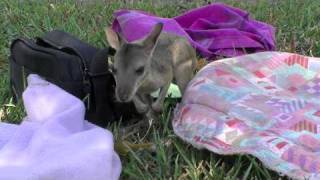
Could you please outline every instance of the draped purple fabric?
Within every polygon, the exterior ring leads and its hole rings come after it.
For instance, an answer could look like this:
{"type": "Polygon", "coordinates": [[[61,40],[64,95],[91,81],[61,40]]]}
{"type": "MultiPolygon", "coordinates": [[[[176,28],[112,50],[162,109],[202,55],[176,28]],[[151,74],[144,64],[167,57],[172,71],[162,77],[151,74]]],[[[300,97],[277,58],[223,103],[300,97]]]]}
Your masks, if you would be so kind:
{"type": "Polygon", "coordinates": [[[198,53],[202,56],[212,60],[220,56],[231,57],[249,53],[265,51],[271,51],[276,50],[275,41],[275,31],[274,27],[268,24],[254,20],[249,17],[249,13],[238,8],[231,7],[221,3],[213,3],[213,4],[190,10],[182,15],[171,18],[164,18],[156,16],[146,12],[135,10],[128,10],[122,9],[114,12],[114,20],[112,26],[113,29],[124,37],[130,42],[141,38],[150,32],[152,27],[158,22],[164,23],[164,31],[182,36],[188,39],[191,44],[196,48],[198,53]]]}

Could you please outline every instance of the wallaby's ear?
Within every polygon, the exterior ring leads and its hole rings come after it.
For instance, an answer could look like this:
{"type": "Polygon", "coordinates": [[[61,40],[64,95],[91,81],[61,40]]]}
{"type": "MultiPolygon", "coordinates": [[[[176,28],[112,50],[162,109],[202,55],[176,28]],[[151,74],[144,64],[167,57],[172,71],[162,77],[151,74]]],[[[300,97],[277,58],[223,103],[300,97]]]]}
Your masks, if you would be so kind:
{"type": "Polygon", "coordinates": [[[154,47],[161,32],[163,27],[163,23],[159,22],[161,23],[157,23],[153,28],[151,32],[142,42],[142,43],[144,47],[147,52],[147,53],[151,53],[154,47]]]}
{"type": "Polygon", "coordinates": [[[107,27],[105,30],[106,37],[109,45],[113,48],[117,50],[119,49],[122,43],[126,42],[119,34],[114,31],[113,31],[111,27],[107,27]]]}

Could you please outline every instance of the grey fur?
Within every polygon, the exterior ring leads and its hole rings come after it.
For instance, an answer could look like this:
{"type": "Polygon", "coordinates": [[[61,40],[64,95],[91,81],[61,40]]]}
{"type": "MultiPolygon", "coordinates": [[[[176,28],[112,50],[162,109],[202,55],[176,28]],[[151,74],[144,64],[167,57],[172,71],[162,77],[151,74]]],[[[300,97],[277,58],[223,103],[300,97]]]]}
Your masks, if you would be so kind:
{"type": "Polygon", "coordinates": [[[116,71],[114,75],[116,82],[116,96],[118,101],[125,102],[133,100],[138,112],[147,114],[151,112],[162,112],[163,104],[167,92],[171,82],[174,80],[183,94],[188,83],[192,79],[196,64],[196,54],[195,50],[185,38],[173,34],[162,32],[163,23],[157,23],[150,33],[145,37],[136,41],[129,43],[118,34],[114,32],[111,28],[106,28],[106,33],[107,39],[110,45],[117,50],[114,59],[113,67],[116,71]],[[159,97],[153,102],[151,102],[150,94],[159,89],[160,89],[159,97]]]}

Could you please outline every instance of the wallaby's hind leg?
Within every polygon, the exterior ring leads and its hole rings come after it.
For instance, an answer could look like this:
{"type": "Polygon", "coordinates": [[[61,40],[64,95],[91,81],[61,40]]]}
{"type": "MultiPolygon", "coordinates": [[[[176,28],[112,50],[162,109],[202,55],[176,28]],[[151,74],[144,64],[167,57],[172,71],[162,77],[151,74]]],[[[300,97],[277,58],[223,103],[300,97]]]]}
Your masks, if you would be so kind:
{"type": "Polygon", "coordinates": [[[183,95],[187,86],[189,82],[193,77],[194,73],[194,65],[196,60],[195,59],[191,59],[187,61],[186,61],[175,68],[174,72],[174,76],[177,84],[181,93],[181,95],[183,95]]]}
{"type": "Polygon", "coordinates": [[[165,100],[166,95],[171,83],[171,81],[169,82],[165,85],[162,87],[161,87],[159,95],[155,102],[152,104],[152,108],[155,112],[159,113],[162,112],[164,100],[165,100]]]}

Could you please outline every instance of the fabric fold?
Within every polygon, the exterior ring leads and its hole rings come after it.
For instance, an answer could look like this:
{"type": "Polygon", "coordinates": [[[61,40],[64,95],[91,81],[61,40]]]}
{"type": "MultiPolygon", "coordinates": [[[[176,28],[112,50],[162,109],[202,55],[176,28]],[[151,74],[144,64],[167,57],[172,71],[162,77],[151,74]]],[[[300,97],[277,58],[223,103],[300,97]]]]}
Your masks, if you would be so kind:
{"type": "Polygon", "coordinates": [[[130,42],[141,38],[148,34],[156,23],[160,22],[164,23],[163,31],[185,37],[197,49],[198,53],[209,60],[213,60],[220,56],[231,57],[251,53],[276,50],[275,39],[275,28],[268,24],[250,18],[249,13],[240,9],[229,6],[222,3],[214,3],[209,5],[194,9],[193,9],[173,18],[166,18],[158,17],[149,13],[141,11],[124,9],[114,12],[114,19],[112,27],[115,31],[121,34],[130,42]]]}
{"type": "Polygon", "coordinates": [[[23,100],[27,115],[20,125],[16,125],[0,123],[0,163],[0,180],[40,180],[44,179],[61,180],[103,180],[107,179],[114,180],[119,179],[121,170],[121,163],[118,155],[114,150],[113,137],[112,133],[90,123],[84,119],[85,109],[83,102],[55,85],[48,82],[33,74],[28,77],[28,86],[23,95],[23,100]]]}

